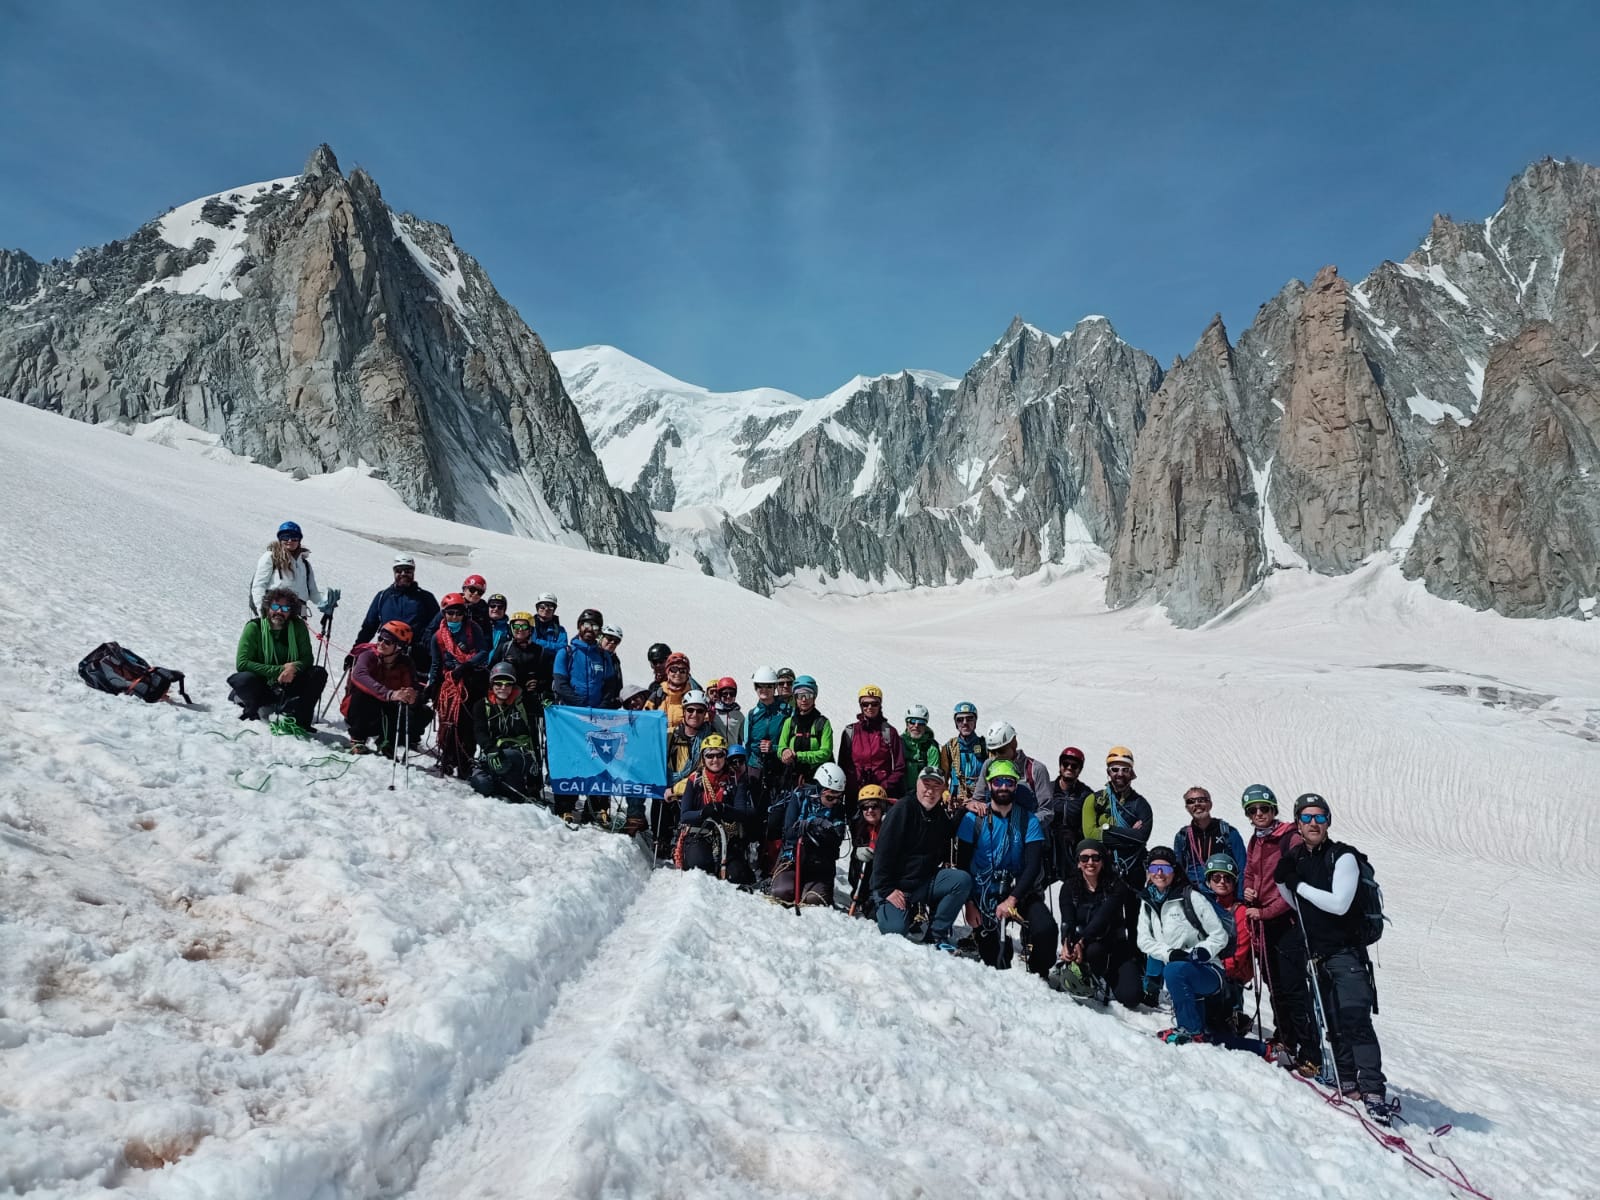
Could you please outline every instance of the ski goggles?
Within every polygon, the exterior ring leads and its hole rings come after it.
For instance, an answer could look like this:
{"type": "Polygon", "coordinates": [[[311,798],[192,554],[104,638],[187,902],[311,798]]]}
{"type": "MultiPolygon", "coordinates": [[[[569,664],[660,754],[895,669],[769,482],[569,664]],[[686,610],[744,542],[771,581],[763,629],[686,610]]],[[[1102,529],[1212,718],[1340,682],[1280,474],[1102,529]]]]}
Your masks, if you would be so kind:
{"type": "Polygon", "coordinates": [[[1172,865],[1164,863],[1156,863],[1147,867],[1147,873],[1151,875],[1164,877],[1174,875],[1175,869],[1172,865]]]}
{"type": "Polygon", "coordinates": [[[1325,825],[1329,823],[1329,815],[1325,813],[1302,813],[1297,818],[1298,822],[1302,824],[1310,824],[1325,825]]]}
{"type": "Polygon", "coordinates": [[[526,622],[519,622],[513,621],[510,626],[513,631],[524,630],[531,631],[532,627],[530,623],[526,622]]]}

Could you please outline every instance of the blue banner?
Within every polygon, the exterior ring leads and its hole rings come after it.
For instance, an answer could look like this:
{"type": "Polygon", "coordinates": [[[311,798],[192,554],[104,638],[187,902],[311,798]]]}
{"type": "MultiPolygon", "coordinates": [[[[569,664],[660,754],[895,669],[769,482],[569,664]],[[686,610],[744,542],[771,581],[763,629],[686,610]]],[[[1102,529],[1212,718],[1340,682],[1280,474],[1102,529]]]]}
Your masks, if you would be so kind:
{"type": "Polygon", "coordinates": [[[594,709],[553,705],[545,710],[549,784],[556,795],[581,795],[663,799],[667,785],[666,754],[668,728],[665,712],[594,709]]]}

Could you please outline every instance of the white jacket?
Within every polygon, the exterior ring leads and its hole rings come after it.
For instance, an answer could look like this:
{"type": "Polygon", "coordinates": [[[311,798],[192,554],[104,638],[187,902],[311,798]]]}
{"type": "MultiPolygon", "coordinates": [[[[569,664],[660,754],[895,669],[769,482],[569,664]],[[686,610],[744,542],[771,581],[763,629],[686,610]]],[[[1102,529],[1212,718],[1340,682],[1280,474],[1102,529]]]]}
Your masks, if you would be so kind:
{"type": "Polygon", "coordinates": [[[1190,907],[1204,929],[1204,937],[1192,924],[1183,910],[1181,894],[1175,889],[1157,911],[1147,898],[1142,898],[1137,930],[1137,943],[1142,953],[1166,963],[1172,950],[1181,949],[1191,952],[1203,945],[1213,960],[1217,960],[1227,943],[1227,932],[1211,903],[1203,895],[1190,896],[1190,907]]]}
{"type": "Polygon", "coordinates": [[[274,587],[289,587],[305,602],[319,606],[325,602],[324,594],[317,585],[309,560],[309,552],[303,550],[294,558],[292,572],[288,577],[275,572],[272,550],[264,551],[258,561],[251,587],[251,605],[258,616],[266,592],[274,587]]]}

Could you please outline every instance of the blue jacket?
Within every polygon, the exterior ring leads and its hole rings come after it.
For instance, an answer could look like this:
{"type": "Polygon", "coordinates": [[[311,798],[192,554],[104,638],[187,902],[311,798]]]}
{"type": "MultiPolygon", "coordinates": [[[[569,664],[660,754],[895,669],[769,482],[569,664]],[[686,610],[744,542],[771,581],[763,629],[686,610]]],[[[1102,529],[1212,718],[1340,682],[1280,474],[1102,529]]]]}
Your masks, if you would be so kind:
{"type": "Polygon", "coordinates": [[[622,678],[619,660],[613,652],[574,637],[557,652],[553,670],[553,687],[559,704],[571,706],[614,709],[619,707],[622,678]]]}
{"type": "Polygon", "coordinates": [[[569,639],[567,632],[557,619],[548,623],[544,622],[536,615],[533,623],[532,640],[548,648],[553,652],[558,652],[565,647],[569,639]]]}
{"type": "Polygon", "coordinates": [[[810,861],[836,860],[848,827],[843,802],[829,808],[822,803],[819,786],[812,784],[796,789],[789,796],[784,819],[784,838],[780,862],[793,860],[796,844],[803,835],[806,840],[805,854],[810,861]]]}
{"type": "MultiPolygon", "coordinates": [[[[1237,879],[1242,881],[1246,849],[1241,835],[1222,819],[1214,817],[1204,836],[1191,823],[1179,828],[1172,843],[1177,859],[1177,870],[1185,874],[1194,887],[1207,892],[1204,864],[1207,858],[1218,852],[1227,853],[1234,861],[1237,879]]],[[[1242,894],[1242,882],[1237,890],[1242,894]]]]}
{"type": "Polygon", "coordinates": [[[432,644],[429,632],[439,612],[439,603],[432,593],[418,586],[403,588],[391,586],[380,591],[374,596],[353,644],[358,645],[370,642],[382,625],[392,620],[401,620],[412,629],[411,659],[419,675],[426,672],[431,661],[432,644]]]}
{"type": "Polygon", "coordinates": [[[777,759],[779,740],[784,722],[792,713],[792,707],[776,698],[770,706],[759,702],[746,712],[744,730],[745,745],[749,755],[750,764],[760,772],[766,764],[759,754],[759,742],[764,739],[771,740],[771,752],[767,759],[775,763],[777,759]]]}

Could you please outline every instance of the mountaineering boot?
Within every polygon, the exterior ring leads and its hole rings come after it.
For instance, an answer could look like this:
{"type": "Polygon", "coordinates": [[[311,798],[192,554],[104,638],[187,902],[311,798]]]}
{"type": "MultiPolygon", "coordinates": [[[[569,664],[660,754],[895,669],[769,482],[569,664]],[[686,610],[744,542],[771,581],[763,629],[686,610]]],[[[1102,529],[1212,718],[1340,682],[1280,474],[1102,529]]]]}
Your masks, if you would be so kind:
{"type": "Polygon", "coordinates": [[[358,740],[351,738],[348,750],[349,754],[358,756],[373,753],[365,740],[358,740]]]}
{"type": "Polygon", "coordinates": [[[1361,1098],[1368,1118],[1379,1125],[1389,1128],[1399,1113],[1399,1103],[1387,1101],[1383,1093],[1366,1093],[1361,1098]]]}

